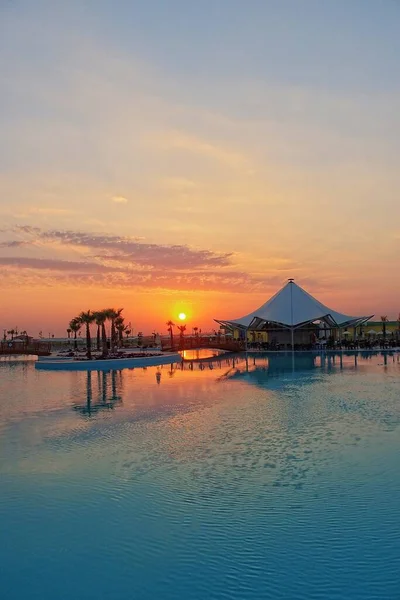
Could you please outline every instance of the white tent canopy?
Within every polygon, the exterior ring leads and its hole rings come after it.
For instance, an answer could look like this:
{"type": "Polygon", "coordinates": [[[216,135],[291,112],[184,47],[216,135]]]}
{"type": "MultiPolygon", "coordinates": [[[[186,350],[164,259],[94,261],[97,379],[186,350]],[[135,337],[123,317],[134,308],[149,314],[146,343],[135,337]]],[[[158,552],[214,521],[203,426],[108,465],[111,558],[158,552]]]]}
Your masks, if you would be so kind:
{"type": "Polygon", "coordinates": [[[356,326],[370,319],[373,315],[366,317],[354,317],[333,310],[322,304],[290,279],[288,283],[263,305],[251,313],[240,318],[228,321],[216,320],[221,325],[253,330],[262,329],[266,323],[272,323],[293,330],[319,320],[324,322],[331,327],[339,327],[356,326]]]}

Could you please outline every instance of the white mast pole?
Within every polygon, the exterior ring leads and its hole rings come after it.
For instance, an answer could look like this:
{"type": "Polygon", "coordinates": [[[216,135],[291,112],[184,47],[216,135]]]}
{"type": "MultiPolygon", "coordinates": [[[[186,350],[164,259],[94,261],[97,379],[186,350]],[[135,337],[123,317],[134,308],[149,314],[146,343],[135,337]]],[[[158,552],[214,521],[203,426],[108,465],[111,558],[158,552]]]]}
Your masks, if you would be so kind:
{"type": "Polygon", "coordinates": [[[292,354],[294,351],[294,336],[293,317],[293,278],[288,279],[290,286],[290,290],[291,310],[291,338],[292,354]]]}

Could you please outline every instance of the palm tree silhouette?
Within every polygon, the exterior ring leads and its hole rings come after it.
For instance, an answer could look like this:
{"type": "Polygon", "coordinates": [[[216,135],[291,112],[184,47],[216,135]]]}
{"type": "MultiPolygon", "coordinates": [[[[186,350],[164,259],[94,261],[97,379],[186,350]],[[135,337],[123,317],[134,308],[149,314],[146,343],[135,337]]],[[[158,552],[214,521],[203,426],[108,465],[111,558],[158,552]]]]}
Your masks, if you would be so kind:
{"type": "Polygon", "coordinates": [[[170,319],[166,324],[168,328],[168,330],[170,334],[171,350],[173,349],[173,327],[175,327],[175,325],[170,319]]]}
{"type": "Polygon", "coordinates": [[[67,328],[66,332],[67,330],[68,339],[70,339],[70,335],[72,330],[69,328],[67,328]]]}
{"type": "Polygon", "coordinates": [[[74,345],[75,351],[77,348],[77,334],[80,330],[82,325],[79,319],[79,317],[75,317],[77,318],[72,319],[69,324],[69,327],[74,334],[74,345]]]}
{"type": "Polygon", "coordinates": [[[107,319],[107,315],[105,310],[103,310],[94,312],[95,318],[95,322],[97,326],[97,349],[100,350],[100,344],[102,347],[102,356],[107,358],[108,353],[107,340],[107,336],[105,327],[105,323],[107,319]],[[101,339],[101,345],[100,342],[100,337],[101,339]]]}
{"type": "Polygon", "coordinates": [[[180,345],[183,350],[184,344],[184,333],[186,330],[186,325],[183,324],[178,326],[178,329],[180,333],[180,345]]]}
{"type": "Polygon", "coordinates": [[[125,324],[124,319],[120,314],[115,320],[115,327],[118,334],[118,345],[121,347],[123,344],[123,333],[128,329],[129,329],[125,324]]]}
{"type": "Polygon", "coordinates": [[[104,311],[106,315],[107,319],[111,320],[111,333],[110,337],[111,345],[110,343],[111,348],[111,352],[113,353],[115,348],[115,321],[121,314],[123,310],[123,308],[118,309],[116,310],[113,308],[109,308],[104,311]]]}
{"type": "Polygon", "coordinates": [[[89,310],[86,312],[81,312],[78,318],[81,324],[86,326],[86,338],[87,354],[87,358],[90,359],[92,358],[91,351],[91,344],[90,325],[95,321],[95,315],[89,310]]]}
{"type": "Polygon", "coordinates": [[[98,352],[100,351],[101,347],[101,327],[103,322],[105,322],[105,317],[101,311],[94,311],[93,313],[94,317],[94,321],[96,325],[97,329],[96,334],[96,347],[98,352]]]}

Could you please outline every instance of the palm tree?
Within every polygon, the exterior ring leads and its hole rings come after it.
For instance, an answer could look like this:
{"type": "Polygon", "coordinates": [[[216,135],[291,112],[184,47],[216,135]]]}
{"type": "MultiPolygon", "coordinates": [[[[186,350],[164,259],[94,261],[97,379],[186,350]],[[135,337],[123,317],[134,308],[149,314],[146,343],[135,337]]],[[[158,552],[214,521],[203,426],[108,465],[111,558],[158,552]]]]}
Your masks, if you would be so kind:
{"type": "Polygon", "coordinates": [[[70,339],[70,335],[72,330],[69,328],[67,328],[66,332],[67,330],[68,339],[70,339]]]}
{"type": "Polygon", "coordinates": [[[183,324],[183,325],[178,326],[178,329],[180,333],[180,345],[183,350],[184,344],[184,333],[186,330],[186,325],[183,324]]]}
{"type": "Polygon", "coordinates": [[[89,310],[86,312],[81,312],[78,318],[81,324],[86,326],[86,338],[87,354],[87,358],[90,359],[92,358],[91,351],[91,344],[90,325],[95,321],[95,315],[89,310]]]}
{"type": "Polygon", "coordinates": [[[17,332],[13,329],[10,330],[6,332],[8,333],[6,334],[11,335],[11,340],[13,340],[14,336],[16,333],[17,332]]]}
{"type": "Polygon", "coordinates": [[[123,344],[123,333],[128,329],[129,329],[125,324],[124,319],[122,316],[118,316],[115,320],[115,327],[117,331],[118,335],[118,345],[121,347],[123,344]]]}
{"type": "Polygon", "coordinates": [[[101,332],[101,337],[102,355],[104,358],[108,356],[107,338],[105,326],[105,323],[107,319],[107,313],[106,309],[101,311],[97,311],[93,314],[95,314],[95,320],[97,327],[97,347],[100,351],[100,330],[101,332]]]}
{"type": "Polygon", "coordinates": [[[121,314],[123,310],[123,308],[118,309],[116,310],[113,308],[109,308],[105,310],[105,312],[107,317],[111,322],[111,337],[110,335],[111,343],[111,351],[113,354],[115,347],[115,319],[117,319],[121,314]]]}
{"type": "Polygon", "coordinates": [[[102,326],[105,322],[106,321],[106,317],[104,313],[104,311],[96,311],[93,313],[94,317],[94,321],[97,327],[96,340],[97,344],[96,342],[97,351],[99,352],[101,348],[101,336],[102,326]]]}
{"type": "Polygon", "coordinates": [[[388,317],[384,315],[385,316],[381,316],[382,325],[383,337],[384,341],[386,338],[386,324],[388,321],[388,317]]]}
{"type": "Polygon", "coordinates": [[[170,319],[166,324],[168,328],[168,330],[170,334],[171,350],[173,349],[173,327],[175,327],[175,325],[170,319]]]}
{"type": "Polygon", "coordinates": [[[80,330],[82,326],[78,316],[77,318],[72,319],[69,324],[69,327],[74,334],[74,345],[75,351],[77,348],[77,334],[80,330]]]}

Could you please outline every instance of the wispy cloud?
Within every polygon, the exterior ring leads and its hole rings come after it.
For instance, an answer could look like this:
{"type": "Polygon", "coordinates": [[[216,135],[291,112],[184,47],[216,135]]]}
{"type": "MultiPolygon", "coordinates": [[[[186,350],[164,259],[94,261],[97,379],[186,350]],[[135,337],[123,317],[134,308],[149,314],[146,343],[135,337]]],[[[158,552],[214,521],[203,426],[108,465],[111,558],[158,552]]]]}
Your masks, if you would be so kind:
{"type": "Polygon", "coordinates": [[[17,248],[31,245],[29,241],[25,241],[11,240],[13,241],[8,241],[0,242],[0,248],[17,248]]]}
{"type": "Polygon", "coordinates": [[[34,269],[56,271],[68,271],[72,273],[84,272],[93,273],[99,273],[118,272],[119,269],[93,262],[60,260],[54,259],[42,259],[30,257],[0,257],[0,265],[4,266],[17,267],[23,269],[34,269]]]}
{"type": "Polygon", "coordinates": [[[118,195],[114,196],[111,198],[112,202],[119,204],[126,204],[128,203],[128,199],[126,197],[118,195]]]}
{"type": "Polygon", "coordinates": [[[161,187],[169,191],[174,192],[179,192],[186,193],[191,191],[196,187],[196,183],[189,179],[182,177],[169,177],[164,179],[161,183],[161,187]]]}
{"type": "MultiPolygon", "coordinates": [[[[218,253],[205,249],[197,249],[184,245],[172,245],[150,244],[139,241],[135,238],[113,235],[100,235],[82,232],[55,230],[44,230],[38,227],[26,226],[16,226],[14,231],[28,238],[23,240],[25,244],[29,241],[33,244],[39,242],[43,244],[57,244],[68,247],[78,247],[87,250],[91,258],[95,257],[91,254],[96,250],[95,258],[102,260],[118,261],[151,268],[167,268],[172,270],[189,269],[198,269],[208,267],[225,267],[230,265],[232,253],[218,253]]],[[[21,240],[17,242],[21,244],[21,240]]]]}
{"type": "Polygon", "coordinates": [[[144,243],[135,239],[122,236],[98,235],[88,232],[49,230],[27,225],[0,231],[0,235],[18,235],[19,239],[8,239],[0,242],[0,248],[25,252],[28,247],[50,256],[0,256],[0,271],[4,282],[13,281],[14,285],[38,285],[100,286],[104,288],[132,288],[197,291],[259,291],[274,280],[276,276],[255,275],[234,267],[234,253],[218,253],[208,249],[198,249],[182,245],[161,245],[144,243]],[[70,252],[78,249],[82,260],[72,260],[68,258],[54,258],[54,250],[70,252]]]}
{"type": "Polygon", "coordinates": [[[41,273],[39,281],[47,285],[58,284],[91,285],[125,287],[146,287],[179,290],[210,290],[257,289],[264,280],[237,269],[232,265],[233,253],[220,253],[207,249],[198,249],[183,245],[162,245],[146,243],[129,237],[110,235],[98,235],[88,232],[49,230],[27,225],[0,232],[4,236],[17,235],[19,239],[7,239],[0,242],[0,248],[21,251],[31,248],[50,256],[0,256],[0,269],[4,278],[17,277],[21,285],[38,279],[33,273],[41,273]],[[77,249],[82,260],[72,260],[68,258],[54,258],[54,251],[70,253],[77,249]]]}
{"type": "Polygon", "coordinates": [[[71,210],[71,209],[52,207],[30,207],[27,211],[31,214],[48,215],[69,215],[74,213],[75,211],[71,210]]]}
{"type": "Polygon", "coordinates": [[[195,135],[191,135],[183,131],[159,131],[161,132],[151,134],[145,137],[143,141],[153,147],[163,150],[182,150],[205,157],[228,167],[245,169],[249,170],[251,167],[251,163],[248,157],[241,152],[230,149],[221,144],[207,140],[195,135]]]}
{"type": "Polygon", "coordinates": [[[80,288],[93,287],[104,289],[151,289],[196,292],[202,291],[213,292],[259,292],[264,291],[271,285],[276,284],[276,278],[272,277],[260,279],[255,278],[248,274],[238,271],[213,273],[207,272],[186,273],[178,272],[167,273],[162,270],[157,270],[146,272],[131,269],[123,271],[104,268],[100,266],[86,263],[76,269],[73,262],[57,265],[57,261],[42,260],[30,261],[18,260],[12,265],[0,259],[0,271],[4,285],[11,281],[14,286],[64,286],[80,288]]]}

